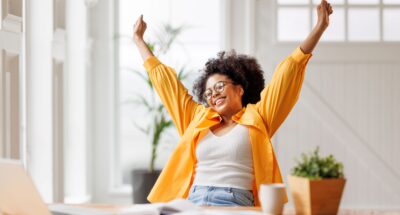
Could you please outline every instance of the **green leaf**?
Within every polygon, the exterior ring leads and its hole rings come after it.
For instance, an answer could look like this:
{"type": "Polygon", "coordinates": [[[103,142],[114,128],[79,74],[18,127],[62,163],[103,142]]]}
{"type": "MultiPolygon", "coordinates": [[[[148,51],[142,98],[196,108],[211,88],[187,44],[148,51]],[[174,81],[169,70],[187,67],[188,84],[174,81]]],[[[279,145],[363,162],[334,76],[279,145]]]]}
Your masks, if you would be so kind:
{"type": "Polygon", "coordinates": [[[135,94],[134,98],[129,99],[125,100],[122,104],[134,104],[139,105],[145,107],[148,112],[151,112],[155,110],[155,109],[154,105],[150,104],[147,98],[142,95],[139,94],[135,94]]]}
{"type": "Polygon", "coordinates": [[[161,28],[157,34],[156,35],[157,40],[159,44],[159,52],[161,52],[163,54],[167,53],[170,49],[172,45],[176,40],[178,37],[187,27],[182,25],[182,26],[175,27],[170,24],[163,24],[161,28]]]}
{"type": "Polygon", "coordinates": [[[155,50],[155,43],[149,43],[151,42],[147,43],[146,43],[148,47],[151,51],[152,52],[156,51],[155,50]]]}
{"type": "Polygon", "coordinates": [[[186,65],[182,66],[178,71],[178,73],[177,76],[178,80],[182,81],[186,79],[191,72],[192,71],[187,71],[186,65]]]}
{"type": "Polygon", "coordinates": [[[332,154],[322,158],[319,154],[319,146],[313,151],[309,155],[302,153],[301,157],[302,157],[301,161],[297,160],[297,164],[292,170],[292,174],[296,176],[302,177],[306,177],[311,179],[332,178],[344,178],[343,169],[343,164],[335,160],[332,154]]]}
{"type": "Polygon", "coordinates": [[[138,125],[137,123],[133,121],[133,123],[132,121],[134,127],[135,127],[140,131],[145,134],[149,134],[150,132],[150,126],[147,126],[147,128],[143,128],[143,127],[138,125]]]}
{"type": "Polygon", "coordinates": [[[147,72],[143,72],[130,68],[125,67],[120,69],[123,70],[131,72],[133,74],[134,74],[139,77],[144,81],[146,82],[148,87],[151,89],[153,89],[153,86],[149,77],[147,74],[147,72]]]}

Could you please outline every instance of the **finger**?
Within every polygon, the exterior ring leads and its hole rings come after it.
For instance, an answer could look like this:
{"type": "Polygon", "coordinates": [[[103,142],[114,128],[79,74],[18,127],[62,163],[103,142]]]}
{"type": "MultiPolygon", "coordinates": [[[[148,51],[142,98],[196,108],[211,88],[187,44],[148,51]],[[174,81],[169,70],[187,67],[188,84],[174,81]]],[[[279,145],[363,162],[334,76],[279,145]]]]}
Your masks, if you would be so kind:
{"type": "Polygon", "coordinates": [[[137,20],[134,25],[134,26],[138,26],[141,21],[142,14],[137,20]]]}
{"type": "Polygon", "coordinates": [[[330,4],[329,5],[328,3],[326,8],[328,11],[332,8],[330,4]]]}

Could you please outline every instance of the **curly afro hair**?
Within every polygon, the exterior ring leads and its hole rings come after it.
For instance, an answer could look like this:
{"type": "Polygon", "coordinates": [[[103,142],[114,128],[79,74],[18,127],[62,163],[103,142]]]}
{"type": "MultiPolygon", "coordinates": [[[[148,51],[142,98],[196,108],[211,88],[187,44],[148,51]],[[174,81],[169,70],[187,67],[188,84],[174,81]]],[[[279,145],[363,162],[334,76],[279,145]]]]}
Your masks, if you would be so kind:
{"type": "Polygon", "coordinates": [[[257,103],[260,99],[260,94],[264,87],[264,79],[263,72],[260,66],[255,58],[245,55],[240,54],[236,54],[235,50],[231,50],[233,51],[227,52],[223,51],[218,53],[216,58],[212,58],[207,61],[203,70],[200,70],[202,73],[200,77],[195,81],[193,89],[193,94],[197,97],[198,101],[206,105],[208,105],[203,96],[205,91],[206,83],[209,77],[215,74],[219,74],[227,76],[230,79],[237,85],[241,85],[244,90],[244,93],[242,97],[242,105],[245,106],[250,103],[257,103]]]}

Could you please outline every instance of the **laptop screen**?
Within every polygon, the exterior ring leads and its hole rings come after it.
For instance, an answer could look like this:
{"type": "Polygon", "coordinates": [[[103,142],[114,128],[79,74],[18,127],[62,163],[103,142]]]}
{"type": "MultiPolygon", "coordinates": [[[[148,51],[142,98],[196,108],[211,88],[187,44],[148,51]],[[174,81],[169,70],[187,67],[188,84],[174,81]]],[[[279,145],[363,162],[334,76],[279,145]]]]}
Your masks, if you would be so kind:
{"type": "Polygon", "coordinates": [[[13,214],[36,215],[50,215],[46,205],[43,201],[39,193],[35,187],[31,179],[26,172],[23,167],[21,162],[14,160],[0,159],[0,214],[13,214]]]}

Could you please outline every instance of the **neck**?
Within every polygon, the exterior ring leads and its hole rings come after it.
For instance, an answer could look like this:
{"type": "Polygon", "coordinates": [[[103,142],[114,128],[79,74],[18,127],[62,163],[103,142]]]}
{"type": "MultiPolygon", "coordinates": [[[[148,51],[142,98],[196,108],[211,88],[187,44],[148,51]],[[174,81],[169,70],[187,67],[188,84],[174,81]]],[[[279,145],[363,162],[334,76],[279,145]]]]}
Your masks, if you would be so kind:
{"type": "Polygon", "coordinates": [[[222,118],[222,123],[226,125],[229,125],[234,123],[235,122],[231,119],[231,115],[230,117],[225,116],[221,116],[222,118]]]}
{"type": "Polygon", "coordinates": [[[232,116],[239,112],[242,108],[238,109],[234,111],[231,112],[231,114],[227,114],[221,115],[222,119],[222,123],[229,125],[233,123],[236,123],[232,120],[232,116]]]}

